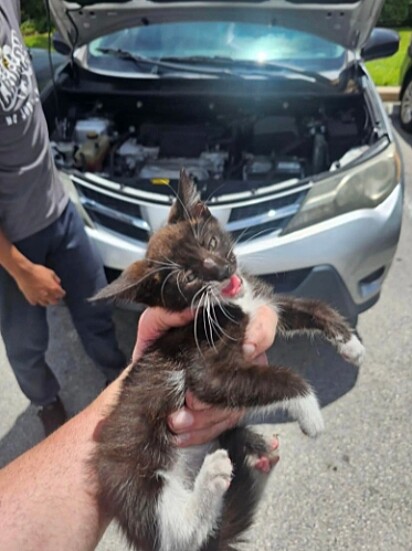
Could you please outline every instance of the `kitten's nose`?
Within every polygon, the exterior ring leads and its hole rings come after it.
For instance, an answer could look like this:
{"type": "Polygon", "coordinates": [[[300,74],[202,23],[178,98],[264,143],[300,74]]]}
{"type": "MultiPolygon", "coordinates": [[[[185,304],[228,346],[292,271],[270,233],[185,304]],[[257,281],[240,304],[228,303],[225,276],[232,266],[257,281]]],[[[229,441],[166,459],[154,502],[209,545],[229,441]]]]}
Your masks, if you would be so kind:
{"type": "Polygon", "coordinates": [[[231,273],[230,265],[224,264],[219,265],[216,261],[209,257],[203,261],[203,266],[209,279],[212,279],[220,281],[224,280],[230,277],[231,273]]]}

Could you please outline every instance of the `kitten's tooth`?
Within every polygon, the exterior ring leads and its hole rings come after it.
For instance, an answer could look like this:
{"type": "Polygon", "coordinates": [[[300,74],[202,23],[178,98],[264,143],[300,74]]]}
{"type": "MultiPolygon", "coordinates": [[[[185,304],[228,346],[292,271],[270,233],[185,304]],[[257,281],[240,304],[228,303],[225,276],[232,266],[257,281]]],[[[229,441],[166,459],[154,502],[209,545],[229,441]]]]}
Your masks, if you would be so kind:
{"type": "Polygon", "coordinates": [[[363,362],[365,354],[365,348],[356,335],[352,333],[350,340],[344,343],[340,342],[336,345],[339,353],[344,359],[353,364],[359,367],[363,362]]]}

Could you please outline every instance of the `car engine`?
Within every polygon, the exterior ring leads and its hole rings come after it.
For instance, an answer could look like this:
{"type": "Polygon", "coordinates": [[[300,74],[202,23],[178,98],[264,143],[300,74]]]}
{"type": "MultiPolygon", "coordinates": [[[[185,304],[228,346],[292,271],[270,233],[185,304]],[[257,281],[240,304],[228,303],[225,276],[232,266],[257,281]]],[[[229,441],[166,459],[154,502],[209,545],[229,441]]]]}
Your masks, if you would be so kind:
{"type": "Polygon", "coordinates": [[[109,112],[105,106],[96,102],[89,112],[74,108],[68,110],[68,114],[58,122],[52,135],[52,145],[57,166],[64,169],[98,173],[122,183],[136,182],[147,180],[153,183],[164,183],[177,180],[182,166],[188,171],[196,182],[216,182],[221,181],[246,182],[256,185],[302,178],[336,168],[339,159],[352,150],[364,145],[370,138],[362,132],[367,125],[366,112],[355,107],[348,108],[334,107],[333,109],[320,105],[308,112],[293,113],[292,108],[283,106],[278,113],[259,116],[254,114],[241,117],[216,117],[206,122],[163,122],[155,118],[129,125],[125,115],[118,117],[109,112]]]}

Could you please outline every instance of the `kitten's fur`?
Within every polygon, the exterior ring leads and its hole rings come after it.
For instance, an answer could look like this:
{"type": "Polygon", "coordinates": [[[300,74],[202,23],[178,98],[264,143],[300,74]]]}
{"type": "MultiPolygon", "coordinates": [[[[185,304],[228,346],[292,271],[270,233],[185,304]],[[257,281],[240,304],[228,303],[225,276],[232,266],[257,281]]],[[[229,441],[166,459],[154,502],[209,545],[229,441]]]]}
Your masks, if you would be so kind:
{"type": "Polygon", "coordinates": [[[187,389],[205,403],[228,408],[247,408],[249,421],[253,422],[253,413],[271,413],[278,408],[284,408],[298,421],[304,433],[314,437],[323,430],[323,420],[314,392],[301,377],[285,367],[262,365],[244,358],[242,347],[246,326],[258,307],[263,304],[271,305],[279,314],[278,332],[286,333],[294,331],[321,332],[349,360],[359,364],[364,348],[341,317],[333,310],[319,301],[281,296],[274,297],[271,289],[255,279],[239,273],[231,239],[201,201],[191,180],[182,172],[177,201],[172,206],[168,225],[153,235],[149,242],[146,257],[130,267],[113,283],[99,294],[98,298],[120,298],[180,312],[191,305],[197,309],[195,321],[184,327],[169,330],[149,347],[124,380],[118,403],[113,409],[99,434],[97,451],[92,463],[98,474],[102,502],[111,510],[135,549],[147,551],[231,551],[246,528],[250,526],[259,494],[258,475],[252,466],[254,457],[270,456],[269,444],[246,428],[237,428],[224,434],[219,440],[208,445],[185,449],[175,448],[167,423],[168,415],[183,406],[187,389]],[[243,280],[242,291],[234,293],[232,282],[239,282],[234,273],[243,280]],[[235,296],[227,296],[231,289],[235,296]]]}

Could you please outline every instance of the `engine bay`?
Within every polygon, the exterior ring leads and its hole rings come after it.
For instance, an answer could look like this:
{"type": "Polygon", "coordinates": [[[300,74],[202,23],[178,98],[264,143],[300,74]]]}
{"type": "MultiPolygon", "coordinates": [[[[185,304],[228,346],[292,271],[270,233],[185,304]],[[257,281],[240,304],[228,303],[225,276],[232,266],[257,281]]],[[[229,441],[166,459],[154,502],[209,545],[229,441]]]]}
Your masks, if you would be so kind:
{"type": "Polygon", "coordinates": [[[135,102],[132,107],[126,102],[122,109],[120,97],[116,106],[103,99],[69,103],[63,114],[60,112],[51,134],[53,152],[57,166],[67,171],[94,172],[121,183],[137,186],[139,181],[159,183],[178,180],[180,168],[185,167],[197,183],[230,181],[243,182],[255,186],[303,178],[338,168],[343,159],[356,157],[376,140],[374,128],[362,96],[359,94],[350,98],[339,97],[330,101],[326,98],[297,103],[281,101],[260,112],[243,108],[226,110],[209,103],[207,113],[189,116],[170,104],[169,109],[148,110],[142,101],[135,102]]]}

